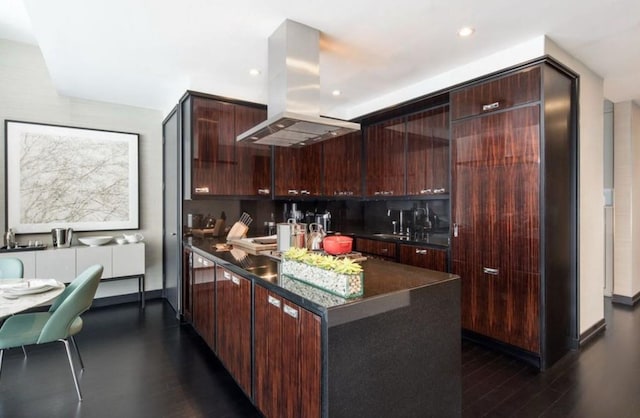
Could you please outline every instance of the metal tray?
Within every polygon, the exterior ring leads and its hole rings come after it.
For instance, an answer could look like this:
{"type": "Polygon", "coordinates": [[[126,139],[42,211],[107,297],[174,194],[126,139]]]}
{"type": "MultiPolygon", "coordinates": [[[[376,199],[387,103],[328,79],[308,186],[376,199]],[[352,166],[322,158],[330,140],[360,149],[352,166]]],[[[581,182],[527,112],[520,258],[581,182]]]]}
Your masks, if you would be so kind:
{"type": "Polygon", "coordinates": [[[8,248],[5,246],[0,247],[0,253],[13,252],[28,251],[43,250],[48,247],[47,246],[46,244],[36,246],[20,245],[18,247],[12,248],[8,248]]]}

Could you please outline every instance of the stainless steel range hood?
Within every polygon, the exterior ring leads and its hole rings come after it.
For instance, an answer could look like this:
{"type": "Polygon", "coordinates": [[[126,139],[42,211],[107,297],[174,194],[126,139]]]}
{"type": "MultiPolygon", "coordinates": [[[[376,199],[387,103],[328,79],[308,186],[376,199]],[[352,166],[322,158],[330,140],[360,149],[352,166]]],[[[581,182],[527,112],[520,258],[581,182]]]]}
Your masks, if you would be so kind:
{"type": "Polygon", "coordinates": [[[290,20],[285,20],[277,30],[269,37],[268,52],[268,75],[269,79],[268,102],[268,119],[236,137],[238,141],[247,141],[259,144],[282,146],[302,146],[317,142],[360,130],[360,124],[320,116],[319,104],[320,100],[319,47],[320,35],[318,30],[290,20]]]}

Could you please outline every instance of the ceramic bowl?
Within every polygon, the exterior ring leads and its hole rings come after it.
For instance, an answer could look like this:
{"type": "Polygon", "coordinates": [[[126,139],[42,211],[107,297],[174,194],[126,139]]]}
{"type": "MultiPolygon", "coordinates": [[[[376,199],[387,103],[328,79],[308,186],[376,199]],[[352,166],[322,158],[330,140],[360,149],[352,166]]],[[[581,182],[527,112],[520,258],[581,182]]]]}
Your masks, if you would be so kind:
{"type": "Polygon", "coordinates": [[[121,237],[117,238],[116,239],[116,243],[120,245],[126,244],[127,242],[128,241],[124,238],[121,237]]]}
{"type": "Polygon", "coordinates": [[[89,236],[85,237],[81,237],[77,240],[83,244],[90,246],[98,246],[106,244],[110,242],[113,238],[112,236],[89,236]]]}

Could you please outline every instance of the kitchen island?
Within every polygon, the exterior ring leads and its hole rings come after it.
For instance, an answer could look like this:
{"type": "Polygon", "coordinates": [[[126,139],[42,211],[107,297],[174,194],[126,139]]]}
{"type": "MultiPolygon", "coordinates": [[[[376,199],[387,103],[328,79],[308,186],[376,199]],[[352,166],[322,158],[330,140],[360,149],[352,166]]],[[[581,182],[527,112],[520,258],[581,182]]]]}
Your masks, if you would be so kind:
{"type": "Polygon", "coordinates": [[[191,261],[193,276],[184,288],[187,295],[185,308],[194,314],[186,317],[203,337],[209,335],[209,345],[229,370],[240,386],[265,416],[305,416],[340,417],[369,416],[394,417],[459,416],[461,411],[460,343],[460,285],[458,276],[371,258],[363,262],[365,294],[355,299],[344,299],[278,274],[279,262],[269,256],[249,253],[235,248],[231,251],[216,251],[216,240],[191,240],[185,242],[185,254],[210,264],[209,280],[200,272],[195,272],[202,262],[191,261]],[[206,316],[214,315],[215,321],[197,320],[200,310],[192,305],[211,298],[206,316]],[[233,284],[243,293],[230,303],[233,284]],[[239,338],[233,349],[229,345],[229,338],[239,338]],[[241,321],[228,332],[229,321],[241,321]],[[205,294],[197,289],[207,283],[205,294]],[[225,309],[235,311],[230,317],[225,313],[225,309]]]}

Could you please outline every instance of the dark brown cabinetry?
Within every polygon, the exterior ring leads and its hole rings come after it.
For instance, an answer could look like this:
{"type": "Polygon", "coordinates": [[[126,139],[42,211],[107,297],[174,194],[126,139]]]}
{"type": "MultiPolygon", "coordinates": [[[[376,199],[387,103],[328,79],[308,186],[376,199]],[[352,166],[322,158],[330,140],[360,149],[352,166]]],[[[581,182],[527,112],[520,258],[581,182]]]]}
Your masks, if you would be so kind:
{"type": "Polygon", "coordinates": [[[211,349],[215,351],[215,307],[214,303],[215,293],[215,265],[213,261],[196,253],[192,253],[192,287],[193,303],[192,322],[194,327],[211,349]]]}
{"type": "Polygon", "coordinates": [[[361,252],[368,254],[377,256],[382,258],[391,260],[395,260],[396,256],[396,244],[392,242],[381,241],[363,238],[355,238],[355,250],[361,252]]]}
{"type": "Polygon", "coordinates": [[[447,254],[446,250],[437,249],[413,245],[399,244],[399,262],[401,263],[443,272],[448,271],[447,262],[447,254]]]}
{"type": "Polygon", "coordinates": [[[304,146],[299,148],[293,147],[276,147],[274,152],[275,156],[274,168],[275,174],[275,195],[278,197],[296,197],[317,196],[321,195],[322,153],[322,143],[304,146]]]}
{"type": "Polygon", "coordinates": [[[365,127],[366,185],[366,196],[402,196],[405,192],[405,118],[398,118],[365,127]]]}
{"type": "Polygon", "coordinates": [[[255,285],[255,307],[254,350],[255,374],[254,401],[265,417],[319,417],[321,413],[321,321],[320,317],[300,307],[259,285],[255,285]]]}
{"type": "MultiPolygon", "coordinates": [[[[236,142],[236,160],[237,162],[235,180],[235,190],[234,194],[246,196],[256,195],[263,196],[270,196],[271,192],[271,147],[247,142],[236,142]]],[[[261,108],[257,108],[245,106],[235,105],[235,131],[236,135],[245,131],[258,124],[266,119],[266,110],[261,108]]]]}
{"type": "Polygon", "coordinates": [[[361,196],[362,180],[362,136],[360,132],[356,132],[329,140],[323,142],[323,187],[322,194],[325,196],[361,196]]]}
{"type": "Polygon", "coordinates": [[[183,187],[185,198],[225,195],[270,196],[270,178],[271,154],[270,147],[253,144],[237,144],[236,139],[237,134],[266,119],[266,110],[263,106],[227,102],[223,99],[188,91],[181,101],[180,107],[182,124],[183,164],[183,187]]]}
{"type": "Polygon", "coordinates": [[[192,322],[192,256],[193,252],[189,249],[183,249],[183,256],[182,265],[183,263],[182,274],[181,299],[181,313],[184,320],[188,322],[192,322]]]}
{"type": "Polygon", "coordinates": [[[431,109],[409,116],[406,123],[407,141],[407,152],[406,165],[407,169],[406,188],[406,195],[427,195],[449,193],[449,115],[448,106],[442,106],[437,108],[431,109]]]}
{"type": "Polygon", "coordinates": [[[236,380],[239,385],[247,394],[251,395],[251,314],[252,310],[251,299],[251,281],[219,266],[216,269],[216,344],[218,357],[236,380]]]}
{"type": "Polygon", "coordinates": [[[457,91],[451,94],[452,116],[461,118],[452,122],[452,209],[453,237],[451,243],[452,271],[462,277],[462,327],[470,331],[525,350],[543,368],[555,361],[569,349],[575,334],[575,308],[571,307],[575,294],[575,200],[575,151],[574,134],[571,130],[573,79],[551,65],[537,65],[498,79],[457,91]]]}

